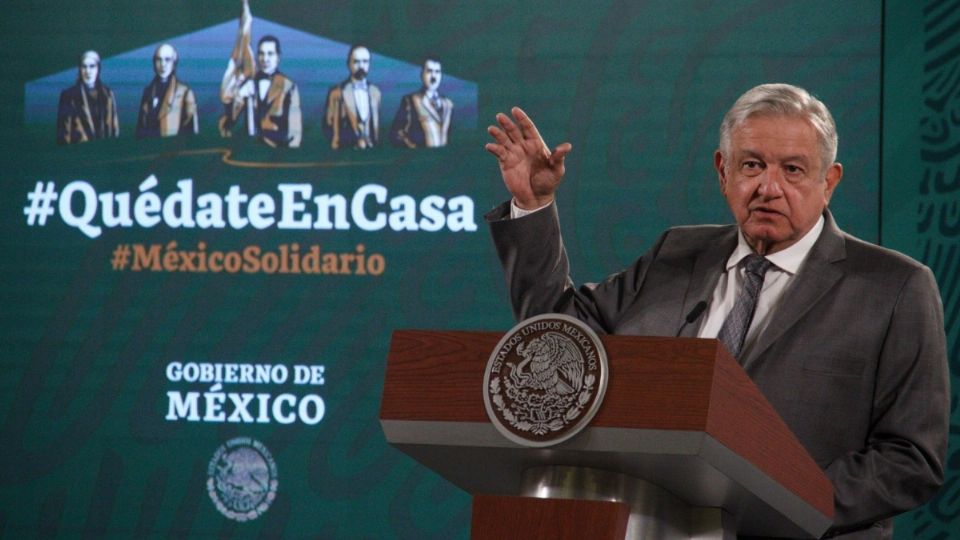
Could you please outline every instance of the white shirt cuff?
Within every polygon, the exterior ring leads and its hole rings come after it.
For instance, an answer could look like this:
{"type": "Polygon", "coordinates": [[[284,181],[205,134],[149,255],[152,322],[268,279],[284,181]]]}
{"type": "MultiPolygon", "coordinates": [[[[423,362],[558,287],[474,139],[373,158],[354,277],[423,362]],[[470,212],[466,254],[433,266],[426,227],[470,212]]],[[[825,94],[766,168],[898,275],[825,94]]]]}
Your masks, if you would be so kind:
{"type": "Polygon", "coordinates": [[[515,219],[520,218],[547,208],[551,203],[547,204],[531,210],[526,210],[519,207],[516,203],[516,199],[511,199],[510,212],[510,219],[515,219]]]}

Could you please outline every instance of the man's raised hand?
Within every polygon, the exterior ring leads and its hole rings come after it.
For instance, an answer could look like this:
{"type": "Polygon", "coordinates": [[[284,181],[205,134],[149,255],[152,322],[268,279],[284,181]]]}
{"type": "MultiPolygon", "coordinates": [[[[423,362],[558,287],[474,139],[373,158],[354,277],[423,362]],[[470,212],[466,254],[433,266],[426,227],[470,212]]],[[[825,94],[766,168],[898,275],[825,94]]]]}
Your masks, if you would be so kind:
{"type": "Polygon", "coordinates": [[[519,107],[512,107],[511,112],[516,123],[503,113],[498,113],[496,117],[499,126],[488,126],[488,132],[496,141],[485,145],[486,150],[497,157],[504,183],[513,196],[516,204],[521,208],[529,210],[545,206],[553,201],[555,192],[565,172],[564,158],[572,149],[571,143],[564,143],[558,146],[551,152],[532,121],[519,107]]]}

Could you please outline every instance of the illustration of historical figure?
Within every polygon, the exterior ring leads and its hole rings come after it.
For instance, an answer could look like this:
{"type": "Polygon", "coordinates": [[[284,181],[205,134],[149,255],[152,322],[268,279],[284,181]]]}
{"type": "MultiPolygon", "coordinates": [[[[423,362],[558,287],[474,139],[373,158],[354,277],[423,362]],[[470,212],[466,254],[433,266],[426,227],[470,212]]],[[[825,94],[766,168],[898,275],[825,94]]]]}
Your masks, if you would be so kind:
{"type": "Polygon", "coordinates": [[[445,146],[448,141],[448,135],[453,108],[453,102],[438,92],[442,77],[442,66],[438,60],[427,58],[423,64],[421,72],[422,88],[416,92],[404,96],[391,126],[390,139],[394,145],[409,148],[438,147],[445,146]]]}
{"type": "Polygon", "coordinates": [[[81,143],[96,139],[113,138],[119,136],[119,125],[115,95],[110,88],[101,82],[101,57],[96,51],[90,50],[82,53],[78,69],[78,76],[76,84],[62,91],[59,98],[56,140],[58,144],[70,144],[81,143]]]}
{"type": "Polygon", "coordinates": [[[137,138],[198,134],[198,122],[196,98],[190,87],[176,76],[176,69],[179,57],[175,48],[169,44],[162,44],[154,51],[153,62],[155,78],[144,88],[139,108],[136,132],[137,138]]]}
{"type": "Polygon", "coordinates": [[[379,143],[379,111],[381,96],[379,88],[367,80],[370,69],[370,52],[365,46],[355,45],[349,50],[347,64],[351,74],[346,80],[330,88],[327,95],[325,116],[323,129],[333,149],[350,148],[364,149],[373,147],[379,143]]]}
{"type": "Polygon", "coordinates": [[[221,136],[231,137],[239,124],[245,123],[247,135],[257,137],[269,146],[295,148],[300,146],[302,135],[302,122],[299,91],[295,83],[278,70],[282,53],[279,39],[268,34],[258,41],[256,69],[254,73],[253,56],[250,46],[252,33],[252,17],[247,0],[244,0],[237,41],[222,81],[220,95],[225,107],[225,111],[219,122],[221,136]]]}

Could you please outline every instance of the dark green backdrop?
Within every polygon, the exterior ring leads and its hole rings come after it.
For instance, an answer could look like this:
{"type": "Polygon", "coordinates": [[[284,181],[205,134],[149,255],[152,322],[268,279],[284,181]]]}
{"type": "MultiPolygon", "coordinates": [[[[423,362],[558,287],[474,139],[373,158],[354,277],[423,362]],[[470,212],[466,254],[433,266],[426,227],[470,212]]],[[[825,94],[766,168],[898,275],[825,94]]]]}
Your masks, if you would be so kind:
{"type": "MultiPolygon", "coordinates": [[[[954,373],[958,356],[958,188],[956,75],[960,44],[949,30],[960,18],[950,2],[697,2],[352,2],[252,1],[253,17],[338,43],[365,43],[377,57],[416,65],[427,54],[441,57],[445,74],[476,85],[475,110],[479,123],[461,122],[449,147],[410,152],[391,148],[335,153],[324,145],[317,102],[304,103],[304,146],[299,150],[272,150],[247,140],[224,141],[217,135],[214,114],[201,115],[201,136],[187,140],[135,140],[128,121],[118,139],[68,147],[54,145],[54,126],[33,120],[25,108],[27,84],[74,67],[80,51],[96,48],[104,60],[231,21],[239,16],[239,1],[87,2],[6,1],[0,27],[0,53],[5,71],[0,86],[0,174],[4,187],[0,208],[0,443],[0,535],[7,537],[169,537],[464,538],[469,526],[469,497],[384,443],[377,419],[387,344],[394,327],[506,330],[513,322],[482,214],[506,197],[492,158],[484,153],[485,126],[497,112],[519,103],[534,117],[551,145],[568,139],[574,146],[560,203],[576,279],[593,281],[631,262],[666,225],[730,221],[710,166],[720,117],[741,92],[760,82],[781,81],[805,86],[830,106],[837,120],[846,175],[832,206],[841,226],[859,236],[901,249],[935,268],[943,292],[954,373]],[[24,212],[39,181],[61,188],[82,179],[101,192],[137,192],[150,173],[158,177],[161,196],[175,191],[175,181],[192,177],[195,193],[225,193],[230,186],[279,198],[279,183],[311,184],[314,192],[351,196],[361,185],[382,184],[393,195],[470,197],[477,231],[318,230],[142,227],[112,228],[92,240],[54,215],[31,227],[24,212]],[[164,373],[170,362],[324,365],[324,385],[224,385],[223,391],[321,396],[327,409],[319,424],[168,421],[168,392],[207,392],[212,384],[171,382],[164,373]],[[112,269],[113,252],[123,245],[175,243],[179,249],[240,250],[246,246],[317,245],[325,252],[380,254],[386,266],[379,276],[120,271],[112,269]],[[267,446],[278,468],[277,498],[263,515],[244,524],[218,513],[206,491],[207,467],[217,448],[233,437],[252,437],[267,446]],[[255,167],[223,162],[224,150],[234,159],[255,167]]],[[[946,487],[933,503],[898,521],[898,538],[947,538],[960,512],[955,437],[946,487]]],[[[221,59],[205,68],[220,76],[233,44],[225,42],[221,59]]],[[[115,82],[143,86],[152,77],[148,61],[136,79],[115,82]]],[[[379,78],[375,61],[369,78],[385,87],[397,82],[379,78]]]]}

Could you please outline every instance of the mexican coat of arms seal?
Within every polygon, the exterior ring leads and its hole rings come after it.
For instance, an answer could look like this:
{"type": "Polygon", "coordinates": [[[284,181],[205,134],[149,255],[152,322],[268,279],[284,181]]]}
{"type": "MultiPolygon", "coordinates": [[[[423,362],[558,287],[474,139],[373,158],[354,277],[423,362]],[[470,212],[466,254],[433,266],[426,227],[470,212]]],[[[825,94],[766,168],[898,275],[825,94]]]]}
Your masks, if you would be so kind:
{"type": "Polygon", "coordinates": [[[554,445],[569,439],[586,427],[599,408],[606,389],[608,374],[607,358],[599,338],[588,326],[570,316],[546,313],[521,322],[504,335],[489,358],[484,376],[484,400],[487,413],[497,430],[512,441],[526,446],[541,447],[554,445]]]}

